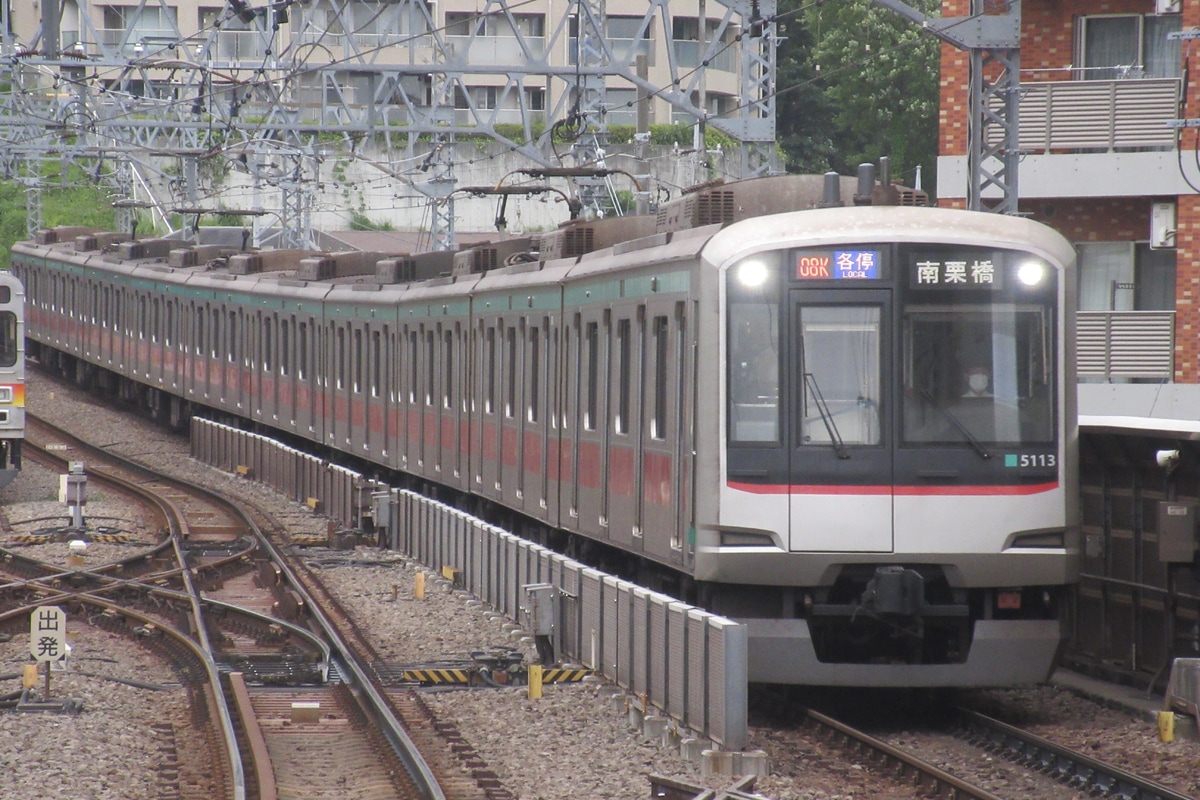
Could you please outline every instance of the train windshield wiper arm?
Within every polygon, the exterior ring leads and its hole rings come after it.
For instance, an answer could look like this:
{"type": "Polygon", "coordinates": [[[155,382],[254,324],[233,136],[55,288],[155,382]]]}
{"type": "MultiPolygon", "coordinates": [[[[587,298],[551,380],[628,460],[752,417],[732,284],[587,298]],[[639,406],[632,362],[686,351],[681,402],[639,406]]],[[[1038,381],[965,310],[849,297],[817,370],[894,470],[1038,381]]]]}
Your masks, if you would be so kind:
{"type": "Polygon", "coordinates": [[[814,375],[807,371],[804,375],[805,384],[813,397],[814,403],[820,415],[829,436],[832,445],[839,459],[848,459],[850,455],[841,436],[834,419],[820,390],[814,375]]]}
{"type": "Polygon", "coordinates": [[[945,416],[975,450],[981,458],[988,459],[992,457],[990,451],[974,436],[963,422],[948,409],[938,403],[930,391],[922,388],[921,395],[930,406],[945,416]]]}

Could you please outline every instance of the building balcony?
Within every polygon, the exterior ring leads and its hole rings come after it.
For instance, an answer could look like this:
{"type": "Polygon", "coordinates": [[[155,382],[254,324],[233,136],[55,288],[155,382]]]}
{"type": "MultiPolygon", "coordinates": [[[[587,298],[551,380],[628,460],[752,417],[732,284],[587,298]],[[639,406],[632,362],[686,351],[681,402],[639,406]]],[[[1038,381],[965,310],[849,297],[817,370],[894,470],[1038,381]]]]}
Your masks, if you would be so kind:
{"type": "Polygon", "coordinates": [[[1079,380],[1094,382],[1154,381],[1166,383],[1172,382],[1175,335],[1175,311],[1079,311],[1077,315],[1077,371],[1079,380]]]}
{"type": "MultiPolygon", "coordinates": [[[[1076,197],[1130,197],[1178,195],[1191,192],[1184,175],[1180,174],[1176,144],[1176,130],[1169,123],[1178,118],[1182,81],[1176,78],[1135,78],[1111,80],[1079,80],[1028,82],[1021,83],[1018,126],[1021,157],[1018,189],[1021,199],[1076,197]]],[[[966,197],[967,156],[940,156],[938,163],[938,198],[966,197]]],[[[988,144],[999,144],[1000,130],[990,125],[988,144]]],[[[1199,175],[1187,174],[1194,182],[1199,175]]],[[[997,190],[984,196],[999,195],[997,190]]]]}

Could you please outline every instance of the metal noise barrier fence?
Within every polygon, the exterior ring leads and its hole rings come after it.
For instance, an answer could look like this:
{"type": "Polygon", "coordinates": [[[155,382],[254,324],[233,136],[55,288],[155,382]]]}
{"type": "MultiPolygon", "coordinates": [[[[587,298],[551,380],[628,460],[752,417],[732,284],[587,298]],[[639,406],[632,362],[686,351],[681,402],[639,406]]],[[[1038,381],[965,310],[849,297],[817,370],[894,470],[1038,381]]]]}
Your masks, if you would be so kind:
{"type": "MultiPolygon", "coordinates": [[[[532,613],[530,587],[552,587],[555,611],[550,635],[557,659],[576,661],[647,701],[681,724],[729,750],[741,750],[747,745],[748,641],[746,626],[590,568],[446,505],[407,491],[377,487],[372,496],[374,521],[382,540],[435,570],[456,569],[463,588],[515,622],[525,624],[532,613]]],[[[235,473],[241,467],[247,475],[300,502],[319,497],[321,513],[343,524],[359,525],[364,481],[358,474],[331,465],[269,439],[210,421],[193,419],[192,454],[198,460],[235,473]]]]}

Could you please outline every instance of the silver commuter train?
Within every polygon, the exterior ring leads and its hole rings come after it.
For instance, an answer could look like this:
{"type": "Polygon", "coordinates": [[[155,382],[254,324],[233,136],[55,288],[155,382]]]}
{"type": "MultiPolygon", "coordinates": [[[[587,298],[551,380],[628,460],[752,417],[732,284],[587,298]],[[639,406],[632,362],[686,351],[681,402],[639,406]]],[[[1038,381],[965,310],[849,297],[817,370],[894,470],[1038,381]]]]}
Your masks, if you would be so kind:
{"type": "MultiPolygon", "coordinates": [[[[246,252],[235,242],[130,241],[118,235],[59,228],[13,248],[13,266],[30,287],[29,336],[41,360],[84,383],[95,383],[178,425],[195,413],[235,416],[263,428],[303,438],[378,469],[384,479],[418,481],[510,513],[525,536],[607,556],[606,565],[748,624],[751,680],[796,684],[947,687],[1027,684],[1046,679],[1060,647],[1069,586],[1078,575],[1073,348],[1074,251],[1058,233],[1031,221],[996,215],[896,205],[843,206],[873,193],[823,176],[786,176],[704,188],[645,217],[578,222],[535,240],[505,241],[452,254],[246,252]]],[[[874,196],[895,199],[888,187],[874,186],[874,196]]]]}

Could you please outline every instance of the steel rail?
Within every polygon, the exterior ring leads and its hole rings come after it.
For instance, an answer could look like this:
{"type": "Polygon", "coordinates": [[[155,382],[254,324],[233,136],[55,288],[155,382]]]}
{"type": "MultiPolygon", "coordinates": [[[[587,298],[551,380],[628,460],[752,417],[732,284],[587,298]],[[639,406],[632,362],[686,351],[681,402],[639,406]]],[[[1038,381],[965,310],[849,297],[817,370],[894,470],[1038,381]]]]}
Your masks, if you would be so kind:
{"type": "Polygon", "coordinates": [[[971,710],[959,709],[968,733],[977,737],[990,749],[1014,761],[1031,767],[1068,785],[1098,797],[1113,797],[1134,800],[1196,800],[1191,796],[1176,791],[1157,783],[1000,721],[971,710]]]}
{"type": "Polygon", "coordinates": [[[885,763],[897,768],[896,776],[901,778],[910,776],[918,787],[929,783],[932,787],[931,794],[942,797],[950,797],[959,800],[966,798],[973,800],[1004,800],[1002,798],[981,787],[969,783],[933,765],[882,741],[812,709],[804,709],[807,717],[827,731],[835,733],[846,743],[866,750],[885,763]]]}

